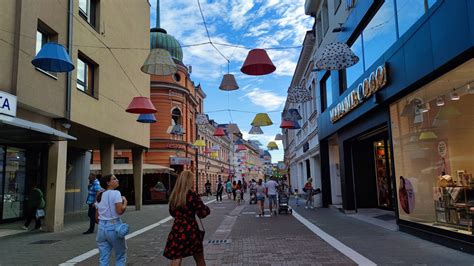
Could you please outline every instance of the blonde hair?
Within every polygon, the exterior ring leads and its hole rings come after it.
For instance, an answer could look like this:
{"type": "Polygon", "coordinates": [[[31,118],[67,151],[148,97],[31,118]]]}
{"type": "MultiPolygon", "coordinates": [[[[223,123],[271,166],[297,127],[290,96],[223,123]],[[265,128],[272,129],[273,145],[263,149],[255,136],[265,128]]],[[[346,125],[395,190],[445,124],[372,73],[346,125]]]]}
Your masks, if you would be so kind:
{"type": "Polygon", "coordinates": [[[177,180],[173,190],[170,197],[170,207],[175,208],[182,207],[186,205],[186,196],[189,190],[191,190],[193,186],[193,174],[191,171],[185,170],[180,175],[177,180]]]}

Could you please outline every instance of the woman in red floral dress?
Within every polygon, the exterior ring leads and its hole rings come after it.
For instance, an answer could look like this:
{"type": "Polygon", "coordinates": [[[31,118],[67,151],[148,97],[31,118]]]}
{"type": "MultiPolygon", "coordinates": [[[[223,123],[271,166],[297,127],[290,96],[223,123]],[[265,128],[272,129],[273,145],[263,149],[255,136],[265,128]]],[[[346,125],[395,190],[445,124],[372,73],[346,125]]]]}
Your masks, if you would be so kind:
{"type": "Polygon", "coordinates": [[[168,236],[167,242],[164,251],[164,256],[172,260],[171,265],[181,265],[182,258],[187,257],[192,255],[197,265],[205,265],[202,239],[200,239],[200,232],[198,224],[195,217],[203,218],[210,214],[210,209],[203,203],[198,194],[192,191],[194,174],[189,171],[183,171],[177,180],[176,184],[170,196],[169,209],[170,214],[175,218],[171,231],[168,236]]]}

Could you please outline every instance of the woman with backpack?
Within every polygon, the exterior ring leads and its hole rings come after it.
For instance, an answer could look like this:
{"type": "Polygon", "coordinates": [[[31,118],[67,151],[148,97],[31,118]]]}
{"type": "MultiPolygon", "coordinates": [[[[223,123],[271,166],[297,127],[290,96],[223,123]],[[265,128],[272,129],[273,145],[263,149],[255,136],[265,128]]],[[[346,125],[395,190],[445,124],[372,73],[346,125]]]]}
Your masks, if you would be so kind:
{"type": "Polygon", "coordinates": [[[307,198],[305,205],[305,209],[308,209],[308,204],[311,209],[315,208],[313,206],[313,193],[312,178],[309,178],[306,183],[303,189],[303,190],[306,194],[307,198]]]}

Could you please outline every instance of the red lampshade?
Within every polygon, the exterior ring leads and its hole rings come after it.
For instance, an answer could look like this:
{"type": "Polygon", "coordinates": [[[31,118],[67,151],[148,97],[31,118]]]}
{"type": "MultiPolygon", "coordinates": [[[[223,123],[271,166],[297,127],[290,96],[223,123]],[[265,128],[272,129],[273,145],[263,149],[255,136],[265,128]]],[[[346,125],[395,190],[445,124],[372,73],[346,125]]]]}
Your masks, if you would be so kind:
{"type": "Polygon", "coordinates": [[[126,112],[138,114],[147,114],[156,113],[157,111],[150,99],[146,97],[134,97],[132,101],[126,110],[126,112]]]}
{"type": "Polygon", "coordinates": [[[225,132],[224,132],[223,128],[219,127],[218,126],[215,130],[213,135],[216,136],[220,136],[218,137],[225,136],[225,132]]]}
{"type": "Polygon", "coordinates": [[[289,129],[293,128],[294,126],[294,122],[289,120],[285,120],[283,119],[281,123],[280,128],[289,129]]]}
{"type": "Polygon", "coordinates": [[[276,69],[268,55],[264,49],[254,49],[249,51],[248,55],[244,62],[243,66],[240,71],[248,75],[264,75],[269,74],[275,71],[276,69]]]}
{"type": "Polygon", "coordinates": [[[238,152],[246,150],[246,149],[245,145],[241,144],[239,144],[238,146],[237,144],[236,151],[237,152],[238,152]]]}

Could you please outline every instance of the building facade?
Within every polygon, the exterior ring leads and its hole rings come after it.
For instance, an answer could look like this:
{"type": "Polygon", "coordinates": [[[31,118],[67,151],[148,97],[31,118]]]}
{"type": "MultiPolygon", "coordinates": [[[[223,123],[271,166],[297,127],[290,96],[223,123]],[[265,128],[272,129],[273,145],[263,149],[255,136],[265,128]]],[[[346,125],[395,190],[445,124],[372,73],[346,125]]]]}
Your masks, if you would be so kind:
{"type": "MultiPolygon", "coordinates": [[[[433,1],[374,0],[370,1],[346,1],[340,5],[348,14],[342,29],[338,32],[336,40],[347,43],[360,59],[357,64],[342,71],[317,71],[318,97],[322,112],[318,118],[322,173],[323,205],[332,204],[335,198],[333,192],[340,188],[343,211],[352,211],[364,208],[379,208],[392,211],[401,230],[469,252],[474,252],[472,222],[474,216],[473,159],[471,155],[474,110],[471,106],[474,99],[472,87],[474,39],[473,31],[474,7],[472,1],[433,1]]],[[[318,6],[312,13],[319,14],[318,6]]]]}
{"type": "Polygon", "coordinates": [[[133,150],[135,161],[134,182],[141,183],[142,151],[149,146],[149,126],[135,122],[136,115],[126,113],[125,109],[134,96],[149,96],[149,76],[139,71],[148,51],[132,48],[148,46],[149,5],[146,0],[129,7],[124,2],[110,3],[103,1],[48,1],[5,1],[0,12],[1,31],[0,58],[2,65],[0,76],[0,92],[16,98],[16,113],[1,113],[0,168],[2,198],[0,223],[22,219],[24,215],[27,196],[33,187],[37,186],[44,192],[46,200],[46,213],[45,226],[48,231],[57,231],[63,229],[64,213],[85,210],[91,150],[101,149],[103,172],[112,173],[114,148],[124,148],[133,150]],[[68,73],[51,73],[35,67],[30,62],[46,42],[56,42],[66,47],[76,69],[68,73]],[[124,23],[124,17],[137,17],[132,21],[124,23]],[[118,51],[110,47],[131,48],[118,51]]]}

